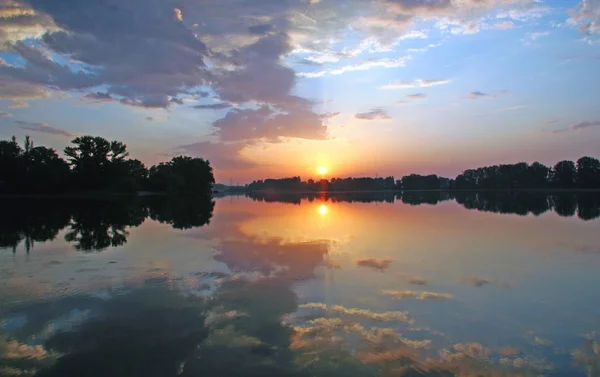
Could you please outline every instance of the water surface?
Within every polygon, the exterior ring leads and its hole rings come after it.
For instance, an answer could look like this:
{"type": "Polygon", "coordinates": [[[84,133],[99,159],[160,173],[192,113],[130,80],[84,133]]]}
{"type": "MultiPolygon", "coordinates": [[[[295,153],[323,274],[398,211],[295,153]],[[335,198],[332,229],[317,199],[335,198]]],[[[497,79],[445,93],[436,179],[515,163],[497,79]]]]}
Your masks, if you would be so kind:
{"type": "Polygon", "coordinates": [[[600,202],[598,194],[552,193],[424,193],[339,194],[334,196],[257,194],[253,196],[190,200],[147,197],[128,201],[18,200],[4,201],[0,237],[0,375],[81,376],[459,376],[600,376],[600,302],[597,289],[600,285],[600,202]]]}

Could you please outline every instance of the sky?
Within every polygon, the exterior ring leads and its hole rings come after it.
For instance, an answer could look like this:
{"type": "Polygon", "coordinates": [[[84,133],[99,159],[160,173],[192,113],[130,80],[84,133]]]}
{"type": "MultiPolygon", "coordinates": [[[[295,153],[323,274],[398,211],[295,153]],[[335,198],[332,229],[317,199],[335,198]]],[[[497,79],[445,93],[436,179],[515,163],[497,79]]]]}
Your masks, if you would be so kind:
{"type": "Polygon", "coordinates": [[[325,177],[406,175],[432,173],[453,177],[468,168],[494,164],[539,161],[548,165],[586,155],[600,157],[600,0],[61,0],[0,0],[0,138],[32,136],[36,144],[63,150],[74,137],[88,134],[126,142],[131,155],[149,166],[181,154],[210,159],[219,183],[246,183],[255,179],[301,175],[302,179],[319,178],[318,167],[327,167],[325,177]]]}

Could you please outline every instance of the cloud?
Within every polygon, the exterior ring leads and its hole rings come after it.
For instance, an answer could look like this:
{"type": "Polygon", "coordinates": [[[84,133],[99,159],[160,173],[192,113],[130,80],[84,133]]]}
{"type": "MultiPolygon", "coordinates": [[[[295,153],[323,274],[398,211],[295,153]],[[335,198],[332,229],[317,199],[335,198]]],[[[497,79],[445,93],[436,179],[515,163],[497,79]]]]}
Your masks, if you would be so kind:
{"type": "Polygon", "coordinates": [[[367,258],[363,259],[360,259],[356,261],[356,265],[360,267],[365,267],[380,271],[384,271],[391,265],[392,261],[391,259],[380,259],[380,260],[373,258],[367,258]]]}
{"type": "Polygon", "coordinates": [[[408,290],[399,291],[401,290],[382,290],[382,294],[390,296],[395,299],[416,299],[420,300],[437,299],[451,299],[454,297],[450,294],[440,293],[424,291],[425,292],[420,292],[408,290]]]}
{"type": "Polygon", "coordinates": [[[415,276],[410,275],[405,273],[400,273],[396,275],[403,279],[407,282],[412,285],[416,285],[423,286],[428,285],[428,280],[415,276]]]}
{"type": "Polygon", "coordinates": [[[483,287],[484,285],[495,284],[495,282],[496,281],[487,279],[476,277],[472,277],[469,279],[464,280],[469,284],[474,287],[483,287]]]}
{"type": "Polygon", "coordinates": [[[355,118],[357,119],[364,120],[376,120],[380,119],[384,120],[391,119],[391,118],[387,113],[386,111],[380,108],[375,108],[371,110],[371,111],[363,113],[359,113],[355,114],[355,118]]]}
{"type": "Polygon", "coordinates": [[[0,111],[0,117],[12,117],[12,114],[7,112],[0,111]]]}
{"type": "Polygon", "coordinates": [[[9,106],[9,108],[25,108],[29,107],[29,104],[27,102],[21,101],[13,101],[9,106]]]}
{"type": "Polygon", "coordinates": [[[499,109],[494,112],[500,112],[517,110],[525,108],[527,108],[527,106],[523,105],[513,105],[515,106],[510,106],[502,108],[499,109]]]}
{"type": "Polygon", "coordinates": [[[356,64],[341,66],[337,68],[313,72],[302,72],[297,74],[298,77],[311,78],[320,77],[328,74],[339,75],[347,72],[368,70],[374,68],[396,68],[405,66],[407,60],[412,58],[409,56],[404,56],[393,59],[387,58],[372,58],[356,64]]]}
{"type": "Polygon", "coordinates": [[[146,117],[145,120],[150,121],[154,121],[155,120],[154,117],[148,116],[150,117],[146,117]]]}
{"type": "Polygon", "coordinates": [[[427,95],[424,93],[414,93],[416,94],[412,94],[406,95],[406,97],[407,99],[412,101],[415,100],[421,100],[427,98],[427,95]]]}
{"type": "Polygon", "coordinates": [[[580,32],[587,36],[596,35],[600,33],[600,3],[596,0],[581,0],[577,7],[569,10],[570,18],[566,21],[572,25],[578,26],[580,32]]]}
{"type": "Polygon", "coordinates": [[[61,129],[52,127],[47,124],[49,123],[41,122],[31,122],[16,120],[15,123],[21,126],[22,129],[30,131],[51,134],[56,135],[60,135],[70,137],[75,136],[71,132],[61,129]]]}
{"type": "Polygon", "coordinates": [[[219,136],[222,141],[232,141],[253,140],[265,138],[272,141],[276,141],[280,137],[285,137],[322,140],[326,138],[327,134],[327,128],[323,123],[323,119],[317,114],[301,106],[282,112],[276,111],[265,105],[257,109],[233,109],[228,112],[225,117],[214,122],[213,125],[216,129],[215,135],[219,136]]]}
{"type": "Polygon", "coordinates": [[[490,94],[478,91],[474,91],[470,92],[467,98],[467,99],[474,100],[485,98],[489,98],[491,96],[490,94]]]}
{"type": "Polygon", "coordinates": [[[552,346],[553,344],[553,342],[549,340],[545,339],[535,336],[534,338],[534,342],[539,345],[544,346],[552,346]]]}
{"type": "Polygon", "coordinates": [[[509,20],[505,20],[497,23],[494,25],[495,28],[504,30],[514,28],[515,26],[514,22],[509,20]]]}
{"type": "Polygon", "coordinates": [[[591,128],[600,127],[600,121],[581,121],[563,129],[559,129],[551,131],[553,133],[558,133],[575,132],[591,128]]]}
{"type": "Polygon", "coordinates": [[[247,145],[243,143],[228,143],[203,141],[191,144],[183,145],[177,147],[177,150],[184,154],[190,155],[196,157],[201,157],[209,160],[211,164],[214,168],[226,170],[236,170],[245,169],[258,166],[257,164],[242,157],[241,152],[247,145]]]}
{"type": "Polygon", "coordinates": [[[385,85],[380,88],[385,89],[392,90],[399,89],[403,89],[419,87],[429,87],[439,85],[447,84],[452,81],[449,79],[418,79],[411,81],[398,81],[385,85]]]}
{"type": "Polygon", "coordinates": [[[231,107],[233,106],[229,103],[224,102],[220,103],[206,104],[191,106],[195,109],[204,109],[217,110],[226,109],[231,107]]]}
{"type": "Polygon", "coordinates": [[[96,103],[100,103],[114,101],[114,99],[110,93],[102,92],[92,92],[94,93],[89,93],[83,96],[83,98],[90,101],[91,102],[96,103]]]}
{"type": "Polygon", "coordinates": [[[349,308],[339,305],[327,305],[323,303],[308,303],[299,305],[300,308],[307,308],[320,309],[325,311],[330,310],[343,314],[351,316],[356,316],[365,318],[376,321],[388,322],[393,321],[398,321],[404,323],[412,323],[412,321],[409,317],[407,312],[397,311],[380,312],[380,313],[369,310],[353,308],[349,308]]]}
{"type": "MultiPolygon", "coordinates": [[[[0,100],[7,100],[14,101],[14,104],[22,105],[27,100],[46,98],[50,96],[50,92],[43,86],[21,81],[7,74],[0,73],[0,100]]],[[[18,106],[22,108],[27,106],[18,106]]]]}
{"type": "Polygon", "coordinates": [[[551,33],[547,31],[542,31],[544,32],[532,32],[527,34],[525,38],[521,39],[522,43],[527,46],[531,46],[533,43],[535,41],[542,37],[548,36],[551,33]]]}

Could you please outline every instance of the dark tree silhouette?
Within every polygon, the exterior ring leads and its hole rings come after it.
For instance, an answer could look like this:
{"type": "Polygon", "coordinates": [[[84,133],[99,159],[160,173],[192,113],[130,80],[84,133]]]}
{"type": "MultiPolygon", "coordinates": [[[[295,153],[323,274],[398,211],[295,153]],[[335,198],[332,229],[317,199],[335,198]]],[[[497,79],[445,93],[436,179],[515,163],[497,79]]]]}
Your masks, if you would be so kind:
{"type": "Polygon", "coordinates": [[[552,173],[552,182],[555,187],[560,188],[574,188],[576,183],[577,175],[577,168],[574,162],[566,160],[557,163],[554,167],[552,173]]]}
{"type": "Polygon", "coordinates": [[[116,182],[121,182],[126,171],[125,169],[120,169],[120,166],[128,155],[125,144],[117,141],[110,142],[102,137],[83,136],[72,139],[73,146],[69,146],[65,148],[64,153],[68,158],[74,174],[77,188],[87,190],[104,190],[109,188],[116,182]]]}
{"type": "Polygon", "coordinates": [[[577,162],[577,173],[576,180],[578,188],[593,189],[600,188],[600,162],[598,159],[590,157],[581,157],[577,162]]]}
{"type": "Polygon", "coordinates": [[[208,161],[200,158],[193,158],[185,156],[179,156],[173,158],[169,163],[161,163],[149,169],[148,184],[149,188],[153,191],[161,191],[175,194],[198,195],[210,195],[212,191],[212,187],[215,183],[213,174],[213,170],[208,161]]]}

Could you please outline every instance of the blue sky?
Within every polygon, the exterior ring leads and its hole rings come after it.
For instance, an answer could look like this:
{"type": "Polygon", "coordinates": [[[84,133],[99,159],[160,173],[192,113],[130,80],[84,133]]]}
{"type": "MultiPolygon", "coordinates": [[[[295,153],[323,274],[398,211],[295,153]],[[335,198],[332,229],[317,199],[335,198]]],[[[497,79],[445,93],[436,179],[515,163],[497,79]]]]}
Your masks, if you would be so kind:
{"type": "Polygon", "coordinates": [[[488,164],[538,160],[547,164],[588,155],[599,155],[600,127],[600,0],[352,0],[348,1],[316,0],[251,1],[247,0],[110,0],[100,3],[92,1],[2,0],[0,4],[0,58],[0,138],[32,136],[36,142],[61,151],[75,135],[91,134],[124,141],[133,156],[150,165],[182,153],[209,158],[220,181],[244,181],[271,176],[315,176],[317,166],[327,166],[331,176],[431,173],[453,176],[467,168],[488,164]]]}

